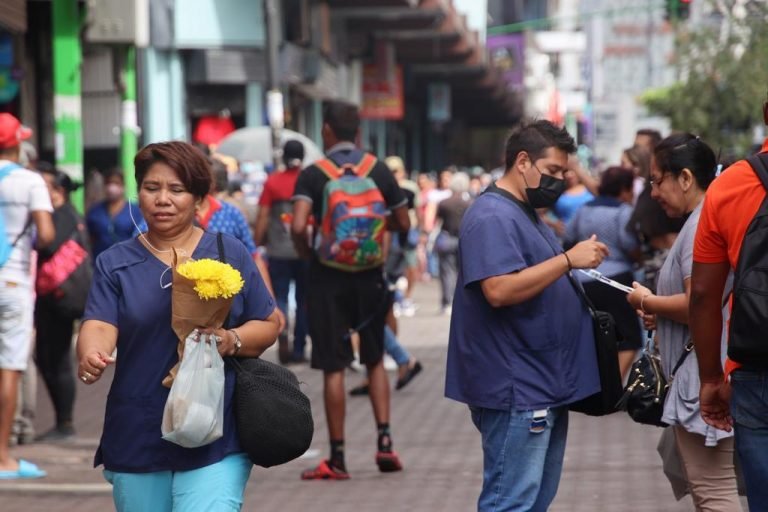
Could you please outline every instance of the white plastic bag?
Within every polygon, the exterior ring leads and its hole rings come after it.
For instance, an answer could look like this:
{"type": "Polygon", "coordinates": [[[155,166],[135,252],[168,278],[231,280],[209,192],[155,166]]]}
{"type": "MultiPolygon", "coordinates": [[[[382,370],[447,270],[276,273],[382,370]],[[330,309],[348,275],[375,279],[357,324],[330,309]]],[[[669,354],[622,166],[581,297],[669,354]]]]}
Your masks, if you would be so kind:
{"type": "Polygon", "coordinates": [[[212,335],[200,334],[196,329],[186,339],[184,353],[179,370],[172,385],[164,410],[161,428],[163,439],[187,448],[195,448],[209,444],[223,436],[224,376],[224,363],[219,353],[212,335]]]}

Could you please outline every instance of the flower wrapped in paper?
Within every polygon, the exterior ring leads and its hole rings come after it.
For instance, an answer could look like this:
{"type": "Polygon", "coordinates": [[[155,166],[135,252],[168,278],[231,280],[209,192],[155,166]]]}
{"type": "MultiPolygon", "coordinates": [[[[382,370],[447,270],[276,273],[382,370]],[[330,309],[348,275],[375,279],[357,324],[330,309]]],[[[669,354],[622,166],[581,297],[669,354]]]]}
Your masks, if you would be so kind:
{"type": "MultiPolygon", "coordinates": [[[[196,327],[221,328],[229,313],[234,296],[243,288],[244,282],[239,271],[230,265],[213,259],[192,260],[184,256],[180,256],[174,251],[172,298],[172,328],[179,339],[178,352],[180,361],[184,352],[184,344],[187,337],[196,327]]],[[[178,362],[170,371],[163,381],[163,385],[170,388],[179,367],[178,362]]]]}

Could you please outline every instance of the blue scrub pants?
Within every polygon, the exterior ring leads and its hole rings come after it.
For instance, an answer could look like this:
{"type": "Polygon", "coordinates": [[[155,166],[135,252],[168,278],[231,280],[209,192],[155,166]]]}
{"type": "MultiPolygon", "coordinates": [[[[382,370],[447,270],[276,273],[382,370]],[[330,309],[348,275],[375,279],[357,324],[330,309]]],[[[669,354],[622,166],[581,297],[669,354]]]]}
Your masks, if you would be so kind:
{"type": "Polygon", "coordinates": [[[119,473],[105,470],[104,475],[107,481],[113,485],[113,497],[117,512],[167,512],[240,511],[243,503],[244,490],[253,465],[244,453],[231,454],[217,463],[194,470],[184,471],[166,471],[146,473],[119,473]]]}

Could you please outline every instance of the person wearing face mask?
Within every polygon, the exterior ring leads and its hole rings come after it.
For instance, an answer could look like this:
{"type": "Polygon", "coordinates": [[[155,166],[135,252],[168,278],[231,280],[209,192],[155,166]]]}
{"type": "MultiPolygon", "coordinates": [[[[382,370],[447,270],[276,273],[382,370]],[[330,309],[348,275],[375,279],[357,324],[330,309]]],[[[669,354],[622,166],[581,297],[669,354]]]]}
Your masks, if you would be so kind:
{"type": "Polygon", "coordinates": [[[540,220],[535,209],[551,207],[564,191],[568,155],[576,151],[573,138],[563,129],[543,119],[514,129],[506,144],[506,172],[467,209],[459,234],[459,270],[450,328],[446,380],[446,397],[468,404],[473,422],[481,433],[484,459],[483,483],[477,510],[545,511],[554,499],[561,474],[567,433],[569,405],[600,390],[592,318],[568,275],[572,269],[597,267],[608,254],[608,248],[593,235],[563,253],[555,233],[540,220]]]}
{"type": "Polygon", "coordinates": [[[104,175],[104,183],[105,199],[95,205],[87,212],[86,219],[87,228],[90,235],[94,260],[102,252],[116,243],[129,239],[137,233],[134,221],[140,226],[145,225],[140,211],[137,205],[126,200],[124,179],[121,168],[113,168],[104,175]]]}

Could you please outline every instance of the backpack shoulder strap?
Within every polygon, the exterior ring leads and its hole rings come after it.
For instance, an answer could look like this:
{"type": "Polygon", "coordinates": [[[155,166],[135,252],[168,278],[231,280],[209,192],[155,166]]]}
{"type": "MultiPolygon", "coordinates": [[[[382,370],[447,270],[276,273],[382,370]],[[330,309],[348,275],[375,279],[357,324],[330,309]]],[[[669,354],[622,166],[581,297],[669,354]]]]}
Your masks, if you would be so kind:
{"type": "Polygon", "coordinates": [[[753,155],[746,159],[761,181],[765,189],[768,191],[768,153],[760,153],[762,154],[753,155]]]}
{"type": "Polygon", "coordinates": [[[4,179],[6,177],[14,170],[22,167],[21,165],[12,162],[0,168],[0,180],[4,179]]]}
{"type": "Polygon", "coordinates": [[[377,158],[373,155],[369,153],[365,153],[361,159],[355,167],[355,171],[354,171],[357,176],[362,178],[367,176],[373,169],[377,162],[377,158]]]}
{"type": "Polygon", "coordinates": [[[316,161],[314,165],[318,167],[331,181],[337,179],[343,175],[343,170],[338,167],[331,159],[327,158],[316,161]]]}

